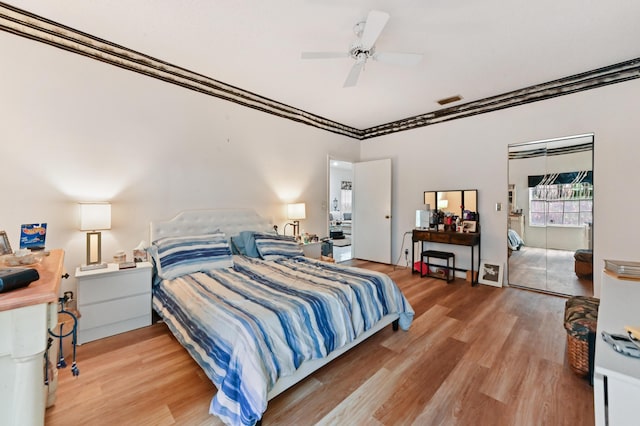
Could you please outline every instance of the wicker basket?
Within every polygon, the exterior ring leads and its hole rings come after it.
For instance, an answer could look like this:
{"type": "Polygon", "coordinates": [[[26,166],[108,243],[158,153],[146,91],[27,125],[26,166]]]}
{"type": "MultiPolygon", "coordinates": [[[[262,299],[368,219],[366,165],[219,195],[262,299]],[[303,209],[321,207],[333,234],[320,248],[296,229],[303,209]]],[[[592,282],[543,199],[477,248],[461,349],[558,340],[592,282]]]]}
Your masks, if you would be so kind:
{"type": "Polygon", "coordinates": [[[586,376],[589,372],[589,336],[596,332],[599,300],[593,297],[579,296],[575,296],[568,299],[565,304],[564,327],[567,332],[567,351],[570,367],[577,375],[586,376]]]}
{"type": "Polygon", "coordinates": [[[567,348],[569,364],[573,372],[581,376],[586,376],[589,371],[589,348],[588,341],[580,339],[567,333],[567,348]]]}

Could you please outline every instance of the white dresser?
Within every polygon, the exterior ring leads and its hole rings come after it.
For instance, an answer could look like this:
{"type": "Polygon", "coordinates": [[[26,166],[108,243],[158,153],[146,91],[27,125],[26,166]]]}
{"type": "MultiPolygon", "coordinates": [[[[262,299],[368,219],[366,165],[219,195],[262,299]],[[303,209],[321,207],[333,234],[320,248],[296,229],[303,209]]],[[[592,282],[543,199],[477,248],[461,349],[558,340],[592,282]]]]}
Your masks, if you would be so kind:
{"type": "MultiPolygon", "coordinates": [[[[55,401],[56,376],[49,377],[49,386],[44,385],[44,354],[47,349],[48,329],[55,329],[57,322],[58,295],[63,271],[64,252],[60,249],[55,249],[38,264],[33,266],[39,273],[39,280],[33,282],[27,287],[0,294],[0,391],[0,426],[40,426],[44,424],[45,408],[47,404],[55,401]]],[[[50,354],[55,365],[57,355],[55,343],[50,354]]]]}
{"type": "Polygon", "coordinates": [[[119,270],[117,263],[109,264],[107,268],[95,270],[83,271],[76,269],[78,310],[80,314],[78,330],[78,343],[81,344],[146,326],[151,325],[151,305],[152,265],[148,262],[141,262],[134,268],[119,270]]]}
{"type": "Polygon", "coordinates": [[[598,320],[594,369],[594,393],[595,425],[602,425],[621,426],[630,425],[637,426],[640,422],[640,415],[637,408],[640,403],[640,358],[631,358],[618,353],[602,340],[600,332],[605,331],[610,333],[625,334],[624,325],[640,325],[640,281],[620,279],[606,272],[602,272],[601,299],[598,314],[598,320]]]}

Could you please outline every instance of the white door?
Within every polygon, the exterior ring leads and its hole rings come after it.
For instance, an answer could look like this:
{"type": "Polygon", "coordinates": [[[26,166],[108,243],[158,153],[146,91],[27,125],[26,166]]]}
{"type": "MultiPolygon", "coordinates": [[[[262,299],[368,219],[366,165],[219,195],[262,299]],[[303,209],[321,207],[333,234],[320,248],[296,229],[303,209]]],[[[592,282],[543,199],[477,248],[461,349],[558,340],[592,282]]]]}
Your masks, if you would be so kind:
{"type": "Polygon", "coordinates": [[[360,259],[383,263],[391,264],[391,159],[354,163],[353,198],[353,220],[352,227],[353,249],[353,257],[360,259]]]}

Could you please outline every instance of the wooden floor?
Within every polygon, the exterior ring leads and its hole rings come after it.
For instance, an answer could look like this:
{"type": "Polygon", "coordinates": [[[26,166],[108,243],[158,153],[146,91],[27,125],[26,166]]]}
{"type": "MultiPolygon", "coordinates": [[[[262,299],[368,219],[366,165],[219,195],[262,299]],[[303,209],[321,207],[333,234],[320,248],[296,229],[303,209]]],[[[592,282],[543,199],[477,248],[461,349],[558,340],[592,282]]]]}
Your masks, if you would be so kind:
{"type": "Polygon", "coordinates": [[[575,273],[574,251],[545,249],[523,246],[519,251],[513,251],[509,259],[509,272],[508,283],[533,289],[568,295],[593,296],[593,279],[578,278],[575,273]]]}
{"type": "MultiPolygon", "coordinates": [[[[563,326],[564,298],[510,288],[473,287],[459,278],[451,284],[431,278],[419,278],[407,269],[353,260],[352,264],[388,273],[399,285],[417,313],[410,330],[394,332],[388,327],[270,402],[263,419],[264,425],[549,425],[593,425],[593,391],[588,382],[572,373],[566,361],[566,336],[563,326]]],[[[79,377],[73,378],[68,368],[60,371],[57,403],[46,413],[46,426],[90,425],[221,425],[220,420],[207,414],[215,389],[197,365],[171,335],[163,323],[86,344],[78,348],[79,377]]]]}

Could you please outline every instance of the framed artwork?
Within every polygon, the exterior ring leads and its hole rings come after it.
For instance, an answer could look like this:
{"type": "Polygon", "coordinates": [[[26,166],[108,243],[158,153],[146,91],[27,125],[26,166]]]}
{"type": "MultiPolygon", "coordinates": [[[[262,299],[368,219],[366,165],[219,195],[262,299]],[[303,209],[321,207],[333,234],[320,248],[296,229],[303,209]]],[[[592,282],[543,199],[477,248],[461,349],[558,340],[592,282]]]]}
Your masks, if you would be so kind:
{"type": "Polygon", "coordinates": [[[147,251],[144,249],[134,249],[133,252],[133,256],[134,262],[146,262],[147,260],[147,251]]]}
{"type": "Polygon", "coordinates": [[[476,232],[477,226],[477,221],[465,220],[462,223],[462,228],[463,232],[469,233],[473,233],[476,232]]]}
{"type": "Polygon", "coordinates": [[[12,251],[8,237],[5,231],[0,231],[0,255],[10,254],[13,252],[12,251]]]}
{"type": "Polygon", "coordinates": [[[502,287],[503,277],[503,266],[500,262],[482,261],[480,266],[478,280],[479,283],[498,287],[502,287]]]}

